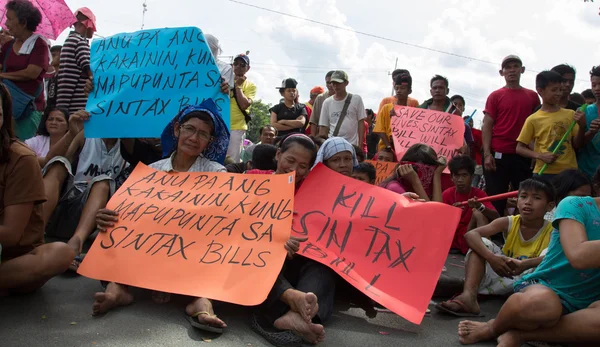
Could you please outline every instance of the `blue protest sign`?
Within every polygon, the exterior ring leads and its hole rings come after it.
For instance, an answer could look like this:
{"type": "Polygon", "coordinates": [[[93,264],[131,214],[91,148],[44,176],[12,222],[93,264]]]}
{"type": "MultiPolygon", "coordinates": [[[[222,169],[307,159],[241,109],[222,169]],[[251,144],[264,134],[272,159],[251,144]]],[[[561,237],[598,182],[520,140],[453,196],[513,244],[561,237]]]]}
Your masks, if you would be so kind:
{"type": "Polygon", "coordinates": [[[182,109],[189,105],[196,105],[209,98],[214,100],[225,122],[229,127],[230,109],[229,95],[220,92],[221,77],[218,67],[201,30],[193,27],[142,30],[132,33],[124,33],[101,39],[94,40],[91,47],[91,67],[94,77],[94,90],[90,93],[86,109],[91,114],[91,118],[85,125],[85,136],[89,138],[158,138],[169,121],[182,109]]]}

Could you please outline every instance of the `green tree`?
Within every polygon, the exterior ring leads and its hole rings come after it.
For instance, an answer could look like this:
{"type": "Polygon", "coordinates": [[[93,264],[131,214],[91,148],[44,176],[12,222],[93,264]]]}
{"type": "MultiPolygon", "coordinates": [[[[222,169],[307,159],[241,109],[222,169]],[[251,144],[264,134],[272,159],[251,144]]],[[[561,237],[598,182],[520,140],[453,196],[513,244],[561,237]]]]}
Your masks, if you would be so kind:
{"type": "Polygon", "coordinates": [[[250,113],[254,115],[253,119],[249,124],[248,129],[246,133],[246,138],[255,143],[259,142],[259,130],[264,126],[270,124],[270,114],[269,110],[272,105],[263,103],[262,100],[255,100],[252,104],[250,109],[250,113]]]}

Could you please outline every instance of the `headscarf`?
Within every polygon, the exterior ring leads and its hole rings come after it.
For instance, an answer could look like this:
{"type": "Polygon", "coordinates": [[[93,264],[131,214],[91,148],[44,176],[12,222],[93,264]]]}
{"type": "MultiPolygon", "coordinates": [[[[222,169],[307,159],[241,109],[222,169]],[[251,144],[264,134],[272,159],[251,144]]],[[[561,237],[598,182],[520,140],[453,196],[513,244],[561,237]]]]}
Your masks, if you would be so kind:
{"type": "Polygon", "coordinates": [[[328,139],[327,139],[319,149],[317,153],[317,157],[313,168],[319,163],[323,163],[338,153],[348,151],[352,153],[353,168],[359,165],[354,147],[347,141],[343,138],[339,137],[333,137],[328,139]]]}
{"type": "Polygon", "coordinates": [[[214,127],[213,141],[209,143],[207,147],[202,154],[207,159],[223,164],[226,156],[230,136],[229,131],[218,110],[216,105],[213,100],[209,98],[204,101],[199,105],[193,106],[188,106],[177,114],[169,124],[165,128],[161,136],[161,140],[163,151],[163,156],[167,157],[176,149],[178,140],[174,133],[175,124],[181,121],[184,117],[193,112],[206,112],[212,119],[214,127]]]}
{"type": "Polygon", "coordinates": [[[96,18],[94,14],[90,9],[86,7],[82,7],[82,8],[77,9],[74,14],[75,18],[80,13],[88,18],[87,20],[81,21],[79,22],[83,25],[88,29],[90,29],[94,32],[96,32],[97,31],[96,26],[96,18]]]}

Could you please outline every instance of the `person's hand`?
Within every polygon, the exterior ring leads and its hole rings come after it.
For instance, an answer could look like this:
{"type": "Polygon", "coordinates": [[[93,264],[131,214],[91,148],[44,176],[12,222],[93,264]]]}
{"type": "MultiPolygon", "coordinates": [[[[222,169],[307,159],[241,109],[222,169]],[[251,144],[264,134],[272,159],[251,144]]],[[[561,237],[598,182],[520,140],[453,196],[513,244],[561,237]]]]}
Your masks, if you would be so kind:
{"type": "Polygon", "coordinates": [[[69,123],[69,127],[68,131],[73,135],[77,134],[83,130],[83,124],[84,122],[89,120],[90,116],[90,114],[84,110],[80,110],[70,115],[68,123],[69,123]]]}
{"type": "Polygon", "coordinates": [[[476,197],[468,200],[468,204],[469,208],[475,209],[479,209],[482,205],[482,203],[478,201],[476,197]]]}
{"type": "Polygon", "coordinates": [[[580,127],[584,127],[585,129],[587,122],[586,124],[586,119],[585,114],[583,111],[579,110],[577,110],[574,115],[573,118],[577,123],[580,127]]]}
{"type": "Polygon", "coordinates": [[[558,154],[553,154],[550,152],[546,152],[548,153],[539,153],[537,159],[542,161],[545,163],[550,164],[554,163],[559,156],[558,154]]]}
{"type": "Polygon", "coordinates": [[[413,201],[424,202],[425,202],[425,200],[420,198],[421,197],[417,194],[412,192],[408,192],[401,194],[401,195],[413,201]]]}
{"type": "Polygon", "coordinates": [[[84,92],[85,96],[89,96],[89,95],[93,90],[94,89],[93,82],[93,76],[88,76],[90,77],[86,80],[84,88],[84,92]]]}
{"type": "Polygon", "coordinates": [[[308,237],[303,237],[291,236],[289,237],[291,238],[286,241],[285,248],[288,253],[287,257],[291,259],[299,250],[300,248],[300,243],[308,240],[308,237]]]}
{"type": "Polygon", "coordinates": [[[505,256],[501,255],[494,255],[488,262],[496,274],[502,277],[510,278],[513,276],[512,273],[513,271],[509,265],[509,258],[505,256]]]}
{"type": "Polygon", "coordinates": [[[484,160],[484,166],[486,171],[490,171],[491,172],[496,171],[496,167],[495,160],[492,154],[486,154],[484,160]]]}
{"type": "Polygon", "coordinates": [[[405,164],[401,165],[396,169],[398,176],[403,178],[410,182],[415,182],[415,180],[419,180],[419,178],[412,165],[410,164],[405,164]]]}
{"type": "Polygon", "coordinates": [[[1,31],[0,34],[0,44],[3,45],[13,40],[15,38],[6,31],[1,31]]]}
{"type": "Polygon", "coordinates": [[[243,84],[246,80],[246,76],[235,76],[235,87],[239,87],[241,88],[243,84]]]}
{"type": "Polygon", "coordinates": [[[524,264],[522,260],[512,258],[508,258],[507,261],[509,267],[511,268],[513,277],[514,276],[518,276],[522,274],[525,270],[523,264],[524,264]]]}
{"type": "Polygon", "coordinates": [[[113,227],[118,221],[118,213],[112,210],[106,209],[100,209],[96,215],[96,226],[99,231],[104,232],[109,228],[113,227]]]}
{"type": "Polygon", "coordinates": [[[439,156],[438,158],[438,162],[441,163],[436,167],[435,172],[436,174],[440,174],[444,171],[447,166],[447,160],[445,156],[439,156]]]}
{"type": "Polygon", "coordinates": [[[600,118],[597,118],[593,120],[590,125],[590,131],[595,134],[596,133],[598,133],[600,129],[600,118]]]}
{"type": "Polygon", "coordinates": [[[224,94],[228,94],[229,92],[229,87],[230,89],[228,82],[224,79],[222,79],[221,86],[221,92],[224,94]]]}

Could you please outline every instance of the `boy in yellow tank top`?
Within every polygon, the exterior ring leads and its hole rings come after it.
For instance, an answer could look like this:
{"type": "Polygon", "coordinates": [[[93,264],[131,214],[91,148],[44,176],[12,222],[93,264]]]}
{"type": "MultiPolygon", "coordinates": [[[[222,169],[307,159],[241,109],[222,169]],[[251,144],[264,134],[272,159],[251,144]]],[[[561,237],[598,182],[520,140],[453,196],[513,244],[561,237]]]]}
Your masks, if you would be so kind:
{"type": "Polygon", "coordinates": [[[554,207],[555,192],[552,186],[541,178],[533,178],[524,181],[520,184],[517,205],[521,215],[498,218],[488,225],[471,230],[464,236],[471,250],[467,253],[465,265],[465,282],[463,292],[452,300],[440,303],[436,306],[440,311],[463,317],[474,316],[479,316],[480,308],[477,299],[477,294],[488,295],[505,295],[513,293],[513,283],[523,275],[533,271],[541,262],[549,243],[553,225],[544,219],[544,215],[554,207]],[[504,233],[505,244],[502,249],[488,239],[499,233],[504,233]]]}

